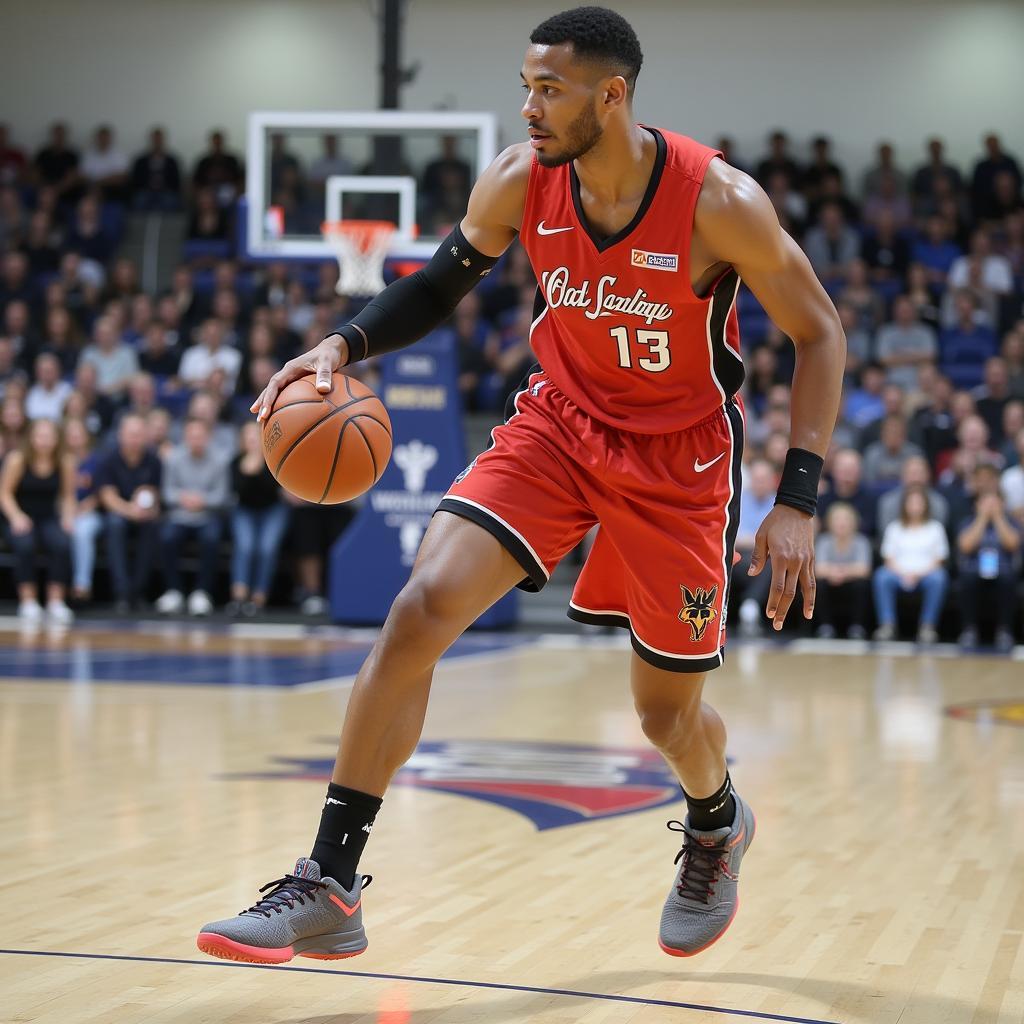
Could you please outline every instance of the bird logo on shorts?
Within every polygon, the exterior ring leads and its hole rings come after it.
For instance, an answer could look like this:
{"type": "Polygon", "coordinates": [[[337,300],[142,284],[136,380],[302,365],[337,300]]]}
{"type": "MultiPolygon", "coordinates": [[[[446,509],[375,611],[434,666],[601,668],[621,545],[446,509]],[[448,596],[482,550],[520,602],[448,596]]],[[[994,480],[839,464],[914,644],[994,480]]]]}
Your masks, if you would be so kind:
{"type": "Polygon", "coordinates": [[[699,588],[692,590],[681,584],[683,606],[679,613],[679,620],[689,624],[692,632],[691,640],[696,643],[703,639],[707,626],[717,616],[717,611],[714,606],[717,595],[718,585],[713,586],[709,589],[699,588]]]}

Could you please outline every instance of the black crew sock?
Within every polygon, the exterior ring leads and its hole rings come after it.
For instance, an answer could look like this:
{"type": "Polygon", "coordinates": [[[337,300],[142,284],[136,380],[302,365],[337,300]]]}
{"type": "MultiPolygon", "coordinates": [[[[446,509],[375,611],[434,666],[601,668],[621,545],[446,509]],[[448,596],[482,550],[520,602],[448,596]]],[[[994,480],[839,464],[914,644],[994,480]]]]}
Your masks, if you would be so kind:
{"type": "Polygon", "coordinates": [[[337,785],[332,782],[329,786],[316,839],[310,857],[320,865],[321,877],[331,877],[348,891],[352,890],[357,866],[368,839],[376,816],[382,804],[381,798],[337,785]]]}
{"type": "Polygon", "coordinates": [[[687,804],[690,826],[699,831],[708,831],[731,826],[735,816],[736,805],[730,776],[727,771],[724,783],[715,793],[706,798],[694,798],[682,790],[687,804]]]}

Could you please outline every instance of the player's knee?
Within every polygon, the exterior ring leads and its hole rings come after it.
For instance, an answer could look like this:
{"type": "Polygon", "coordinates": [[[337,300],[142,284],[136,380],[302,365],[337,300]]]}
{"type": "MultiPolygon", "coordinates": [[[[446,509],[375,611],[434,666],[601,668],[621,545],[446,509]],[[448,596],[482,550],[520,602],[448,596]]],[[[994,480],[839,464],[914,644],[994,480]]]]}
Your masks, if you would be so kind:
{"type": "Polygon", "coordinates": [[[465,627],[466,597],[461,588],[449,581],[430,575],[413,576],[395,600],[388,620],[394,632],[407,637],[446,634],[453,631],[457,634],[465,627]]]}
{"type": "Polygon", "coordinates": [[[686,743],[694,730],[699,709],[699,702],[685,701],[681,702],[659,700],[655,701],[639,700],[635,706],[643,732],[652,745],[661,750],[673,750],[686,743]]]}

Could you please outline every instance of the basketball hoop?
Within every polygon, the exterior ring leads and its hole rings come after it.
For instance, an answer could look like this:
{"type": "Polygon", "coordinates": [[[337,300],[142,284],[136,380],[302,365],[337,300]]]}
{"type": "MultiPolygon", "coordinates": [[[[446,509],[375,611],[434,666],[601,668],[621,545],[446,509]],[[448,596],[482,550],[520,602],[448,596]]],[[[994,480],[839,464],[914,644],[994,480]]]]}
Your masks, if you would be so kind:
{"type": "Polygon", "coordinates": [[[383,266],[392,239],[396,230],[396,224],[388,221],[349,219],[341,221],[325,221],[322,225],[322,234],[335,251],[339,265],[340,275],[336,289],[338,294],[350,296],[373,296],[384,288],[383,266]]]}

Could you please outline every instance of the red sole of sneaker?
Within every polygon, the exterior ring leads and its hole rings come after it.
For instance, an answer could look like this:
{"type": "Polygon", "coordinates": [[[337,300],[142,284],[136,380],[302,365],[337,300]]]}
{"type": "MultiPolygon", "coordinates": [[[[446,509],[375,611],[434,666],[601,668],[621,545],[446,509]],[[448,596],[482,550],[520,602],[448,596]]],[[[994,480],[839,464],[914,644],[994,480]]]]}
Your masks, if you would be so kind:
{"type": "Polygon", "coordinates": [[[329,954],[309,952],[294,953],[292,947],[270,948],[249,946],[213,933],[200,933],[197,939],[197,946],[200,951],[215,957],[236,962],[270,965],[278,965],[289,962],[295,955],[318,960],[340,960],[360,955],[365,949],[339,954],[329,954]]]}

